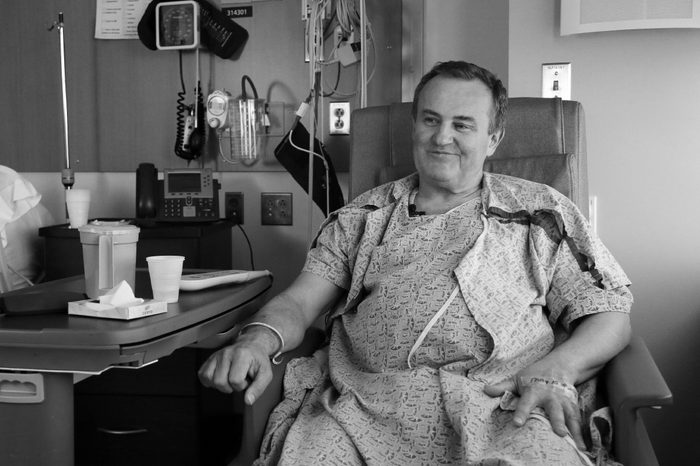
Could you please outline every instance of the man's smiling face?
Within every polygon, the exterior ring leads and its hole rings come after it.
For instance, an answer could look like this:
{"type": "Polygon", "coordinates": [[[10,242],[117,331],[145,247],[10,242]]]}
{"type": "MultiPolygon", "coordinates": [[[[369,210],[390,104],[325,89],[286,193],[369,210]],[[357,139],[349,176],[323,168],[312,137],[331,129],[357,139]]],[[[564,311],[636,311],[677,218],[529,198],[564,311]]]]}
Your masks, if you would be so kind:
{"type": "Polygon", "coordinates": [[[478,186],[482,179],[484,159],[494,152],[501,138],[501,132],[489,133],[494,108],[492,98],[488,87],[480,81],[438,76],[428,82],[420,93],[414,127],[413,138],[414,161],[420,176],[421,184],[426,183],[454,192],[461,192],[478,186]]]}

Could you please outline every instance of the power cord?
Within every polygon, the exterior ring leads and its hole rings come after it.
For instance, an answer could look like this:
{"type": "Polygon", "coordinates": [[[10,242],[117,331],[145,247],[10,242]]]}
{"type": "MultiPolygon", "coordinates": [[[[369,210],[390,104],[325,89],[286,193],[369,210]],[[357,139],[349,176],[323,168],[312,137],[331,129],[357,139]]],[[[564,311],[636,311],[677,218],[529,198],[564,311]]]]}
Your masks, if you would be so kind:
{"type": "Polygon", "coordinates": [[[239,223],[235,225],[239,228],[243,235],[247,243],[249,250],[249,254],[251,266],[251,270],[256,270],[254,261],[253,250],[251,243],[248,237],[248,236],[243,228],[239,223]]]}

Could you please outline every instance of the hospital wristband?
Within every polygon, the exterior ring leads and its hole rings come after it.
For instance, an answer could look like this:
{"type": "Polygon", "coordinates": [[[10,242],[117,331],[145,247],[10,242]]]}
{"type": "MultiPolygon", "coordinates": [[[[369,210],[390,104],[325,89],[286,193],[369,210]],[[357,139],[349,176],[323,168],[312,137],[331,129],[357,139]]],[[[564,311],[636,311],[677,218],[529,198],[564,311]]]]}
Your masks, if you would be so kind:
{"type": "Polygon", "coordinates": [[[283,361],[280,358],[282,353],[284,349],[285,343],[283,338],[281,334],[277,329],[270,325],[262,322],[252,322],[243,326],[240,331],[239,335],[243,334],[247,328],[255,326],[260,326],[266,328],[274,333],[278,339],[280,344],[277,351],[271,358],[271,362],[276,365],[280,364],[283,361]]]}
{"type": "Polygon", "coordinates": [[[576,404],[578,403],[578,393],[574,385],[551,378],[541,377],[530,377],[528,381],[520,378],[520,386],[528,386],[537,385],[546,386],[567,396],[570,400],[576,404]]]}

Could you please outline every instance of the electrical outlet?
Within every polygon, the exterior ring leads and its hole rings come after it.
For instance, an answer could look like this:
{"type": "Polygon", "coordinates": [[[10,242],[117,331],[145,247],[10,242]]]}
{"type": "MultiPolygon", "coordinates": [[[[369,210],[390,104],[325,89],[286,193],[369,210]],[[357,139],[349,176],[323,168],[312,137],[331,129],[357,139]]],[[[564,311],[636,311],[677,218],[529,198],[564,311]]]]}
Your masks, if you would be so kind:
{"type": "Polygon", "coordinates": [[[571,63],[546,63],[542,65],[542,97],[558,97],[565,100],[571,100],[571,63]]]}
{"type": "Polygon", "coordinates": [[[331,102],[329,105],[329,134],[334,135],[348,135],[350,131],[350,106],[349,102],[331,102]]]}
{"type": "Polygon", "coordinates": [[[230,220],[234,224],[244,224],[244,196],[242,192],[225,192],[225,218],[230,220]]]}
{"type": "Polygon", "coordinates": [[[292,225],[293,216],[292,201],[292,193],[261,193],[261,225],[292,225]]]}

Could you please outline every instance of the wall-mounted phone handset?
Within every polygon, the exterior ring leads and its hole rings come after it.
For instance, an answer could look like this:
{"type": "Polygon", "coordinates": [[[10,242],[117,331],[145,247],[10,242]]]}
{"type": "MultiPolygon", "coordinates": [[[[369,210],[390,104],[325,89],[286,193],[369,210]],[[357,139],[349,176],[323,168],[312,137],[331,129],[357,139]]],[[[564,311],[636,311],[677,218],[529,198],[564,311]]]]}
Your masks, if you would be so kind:
{"type": "MultiPolygon", "coordinates": [[[[206,0],[196,0],[200,7],[199,13],[201,34],[200,38],[201,44],[218,56],[225,59],[230,58],[244,45],[248,38],[248,32],[206,0]]],[[[146,8],[137,28],[138,35],[142,43],[151,50],[159,50],[156,35],[157,30],[156,23],[156,9],[157,5],[167,0],[152,0],[146,8]]]]}
{"type": "Polygon", "coordinates": [[[157,171],[153,163],[140,163],[136,173],[136,219],[155,218],[157,214],[157,205],[159,197],[158,186],[157,171]]]}

